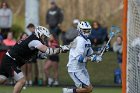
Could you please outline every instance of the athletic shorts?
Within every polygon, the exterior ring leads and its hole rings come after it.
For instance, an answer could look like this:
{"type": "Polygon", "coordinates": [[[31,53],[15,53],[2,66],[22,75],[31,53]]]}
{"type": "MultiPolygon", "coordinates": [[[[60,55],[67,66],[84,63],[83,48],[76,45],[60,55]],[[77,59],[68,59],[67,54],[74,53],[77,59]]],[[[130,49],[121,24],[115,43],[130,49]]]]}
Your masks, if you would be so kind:
{"type": "Polygon", "coordinates": [[[52,55],[48,56],[48,59],[55,62],[59,62],[59,55],[52,55]]]}
{"type": "Polygon", "coordinates": [[[2,63],[0,65],[0,78],[4,79],[4,80],[8,78],[12,78],[12,77],[17,81],[24,77],[23,73],[22,73],[20,68],[17,66],[16,61],[9,57],[10,56],[5,55],[2,60],[2,63]]]}
{"type": "Polygon", "coordinates": [[[69,72],[69,74],[72,79],[75,83],[75,86],[78,88],[82,88],[90,85],[90,82],[89,75],[86,69],[84,70],[83,70],[75,72],[69,72]]]}

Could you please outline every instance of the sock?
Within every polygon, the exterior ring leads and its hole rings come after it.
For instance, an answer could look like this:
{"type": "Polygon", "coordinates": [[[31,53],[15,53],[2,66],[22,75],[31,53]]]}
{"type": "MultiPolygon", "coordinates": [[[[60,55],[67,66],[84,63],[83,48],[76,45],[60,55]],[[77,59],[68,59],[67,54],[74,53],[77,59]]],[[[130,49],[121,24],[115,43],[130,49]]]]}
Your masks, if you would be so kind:
{"type": "Polygon", "coordinates": [[[51,85],[53,81],[53,79],[52,78],[48,78],[48,84],[51,85]]]}
{"type": "Polygon", "coordinates": [[[29,80],[29,85],[32,85],[32,80],[29,80]]]}

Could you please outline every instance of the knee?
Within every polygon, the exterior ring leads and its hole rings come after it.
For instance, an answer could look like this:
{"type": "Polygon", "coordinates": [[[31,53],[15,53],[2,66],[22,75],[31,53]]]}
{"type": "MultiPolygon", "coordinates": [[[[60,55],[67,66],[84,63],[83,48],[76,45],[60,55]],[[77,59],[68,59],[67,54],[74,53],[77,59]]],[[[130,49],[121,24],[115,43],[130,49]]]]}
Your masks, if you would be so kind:
{"type": "Polygon", "coordinates": [[[45,72],[48,72],[49,68],[48,66],[45,66],[44,69],[45,72]]]}
{"type": "Polygon", "coordinates": [[[26,81],[26,79],[24,78],[22,79],[21,79],[18,81],[21,85],[25,85],[26,81]]]}
{"type": "Polygon", "coordinates": [[[0,79],[0,84],[4,84],[6,80],[4,80],[0,79]]]}
{"type": "Polygon", "coordinates": [[[2,84],[6,82],[7,78],[4,76],[0,75],[0,84],[2,84]]]}

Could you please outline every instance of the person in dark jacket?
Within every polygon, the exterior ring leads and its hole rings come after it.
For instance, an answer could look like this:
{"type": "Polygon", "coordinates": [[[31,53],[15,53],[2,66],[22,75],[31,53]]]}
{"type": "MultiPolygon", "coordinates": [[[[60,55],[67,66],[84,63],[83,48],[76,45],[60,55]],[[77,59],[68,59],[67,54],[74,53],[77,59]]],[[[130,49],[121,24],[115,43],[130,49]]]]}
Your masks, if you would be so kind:
{"type": "Polygon", "coordinates": [[[92,44],[96,46],[99,45],[103,45],[105,41],[109,40],[108,39],[108,35],[107,30],[106,28],[102,28],[98,22],[96,21],[95,20],[92,24],[92,28],[91,35],[89,37],[91,41],[92,44]]]}
{"type": "Polygon", "coordinates": [[[49,10],[47,11],[46,18],[46,23],[48,24],[51,35],[52,33],[54,37],[57,37],[57,40],[60,32],[61,32],[60,28],[61,24],[63,21],[63,11],[57,6],[55,1],[51,1],[51,6],[49,10]]]}

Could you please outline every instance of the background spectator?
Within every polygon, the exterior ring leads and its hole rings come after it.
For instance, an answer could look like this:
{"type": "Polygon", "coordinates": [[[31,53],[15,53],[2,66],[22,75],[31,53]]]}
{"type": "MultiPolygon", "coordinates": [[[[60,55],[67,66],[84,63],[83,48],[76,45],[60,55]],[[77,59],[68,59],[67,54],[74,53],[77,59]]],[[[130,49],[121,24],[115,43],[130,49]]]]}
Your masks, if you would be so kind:
{"type": "Polygon", "coordinates": [[[8,32],[7,37],[7,38],[3,40],[3,44],[6,46],[9,46],[10,47],[15,45],[16,43],[16,41],[13,37],[13,33],[12,32],[8,32]]]}
{"type": "MultiPolygon", "coordinates": [[[[7,38],[3,40],[3,44],[7,49],[7,50],[12,47],[16,44],[16,41],[13,37],[13,32],[8,32],[7,37],[7,38]]],[[[16,82],[12,79],[10,79],[9,82],[10,85],[12,85],[16,82]]]]}
{"type": "Polygon", "coordinates": [[[9,32],[12,25],[12,12],[7,3],[6,2],[2,2],[1,4],[0,11],[0,26],[2,34],[5,40],[6,37],[8,32],[9,32]]]}
{"type": "Polygon", "coordinates": [[[78,19],[74,19],[72,23],[72,27],[71,27],[65,32],[63,40],[64,44],[68,44],[73,41],[78,34],[77,27],[77,25],[79,21],[78,19]]]}
{"type": "Polygon", "coordinates": [[[21,34],[19,38],[18,43],[19,43],[27,38],[29,36],[24,32],[22,33],[21,34]]]}
{"type": "MultiPolygon", "coordinates": [[[[47,11],[46,18],[46,23],[48,24],[50,32],[53,36],[53,39],[48,43],[50,47],[58,47],[59,37],[59,35],[61,31],[60,27],[62,22],[63,22],[63,14],[62,10],[58,7],[55,1],[51,1],[50,5],[51,3],[51,5],[50,9],[47,11]]],[[[51,55],[53,56],[49,56],[49,58],[46,63],[45,66],[45,72],[48,79],[48,85],[54,84],[52,85],[58,85],[58,66],[59,56],[57,55],[51,55]],[[52,66],[54,70],[54,80],[53,82],[52,78],[50,78],[49,73],[49,68],[52,66]]]]}
{"type": "Polygon", "coordinates": [[[48,24],[50,32],[51,32],[51,35],[52,33],[54,37],[58,39],[59,37],[59,33],[61,32],[60,27],[63,20],[63,14],[62,10],[58,7],[55,1],[51,1],[51,6],[49,10],[47,11],[46,20],[47,25],[48,24]]]}
{"type": "Polygon", "coordinates": [[[30,23],[27,27],[28,30],[32,33],[34,33],[35,29],[35,28],[34,24],[30,23]]]}
{"type": "Polygon", "coordinates": [[[107,42],[108,38],[107,29],[106,28],[102,28],[100,24],[96,21],[93,21],[92,25],[92,29],[91,34],[89,37],[91,41],[91,43],[95,46],[99,45],[103,45],[106,40],[107,42]]]}
{"type": "MultiPolygon", "coordinates": [[[[31,64],[26,63],[28,64],[23,65],[22,68],[24,74],[27,81],[26,80],[26,85],[32,85],[32,73],[31,75],[32,71],[31,73],[32,69],[30,65],[31,64]]],[[[22,33],[20,37],[20,40],[17,42],[19,43],[26,39],[28,36],[26,33],[22,33]]]]}
{"type": "MultiPolygon", "coordinates": [[[[55,54],[57,55],[52,55],[48,56],[48,59],[45,65],[45,72],[48,79],[48,86],[54,85],[55,86],[59,85],[58,78],[58,69],[59,55],[55,54]],[[49,71],[52,66],[54,73],[54,78],[51,78],[50,73],[50,71],[49,71]]],[[[54,48],[59,47],[59,44],[57,39],[55,39],[52,35],[52,39],[48,41],[48,46],[54,48]]]]}
{"type": "Polygon", "coordinates": [[[121,69],[122,61],[122,37],[120,36],[119,35],[113,45],[113,48],[114,52],[118,53],[117,54],[117,61],[121,69]]]}
{"type": "MultiPolygon", "coordinates": [[[[33,75],[35,75],[34,78],[34,82],[35,85],[38,84],[38,74],[39,76],[38,72],[39,74],[38,69],[37,58],[37,54],[36,56],[34,56],[27,62],[26,67],[28,75],[27,73],[27,80],[29,80],[25,83],[30,86],[33,84],[33,83],[32,79],[33,75]],[[34,71],[32,71],[32,67],[34,67],[34,71]],[[33,65],[33,63],[34,63],[34,64],[33,65]],[[34,73],[34,74],[33,74],[33,73],[34,73]]],[[[27,25],[27,29],[33,34],[35,30],[35,28],[34,24],[30,23],[27,25]]]]}

